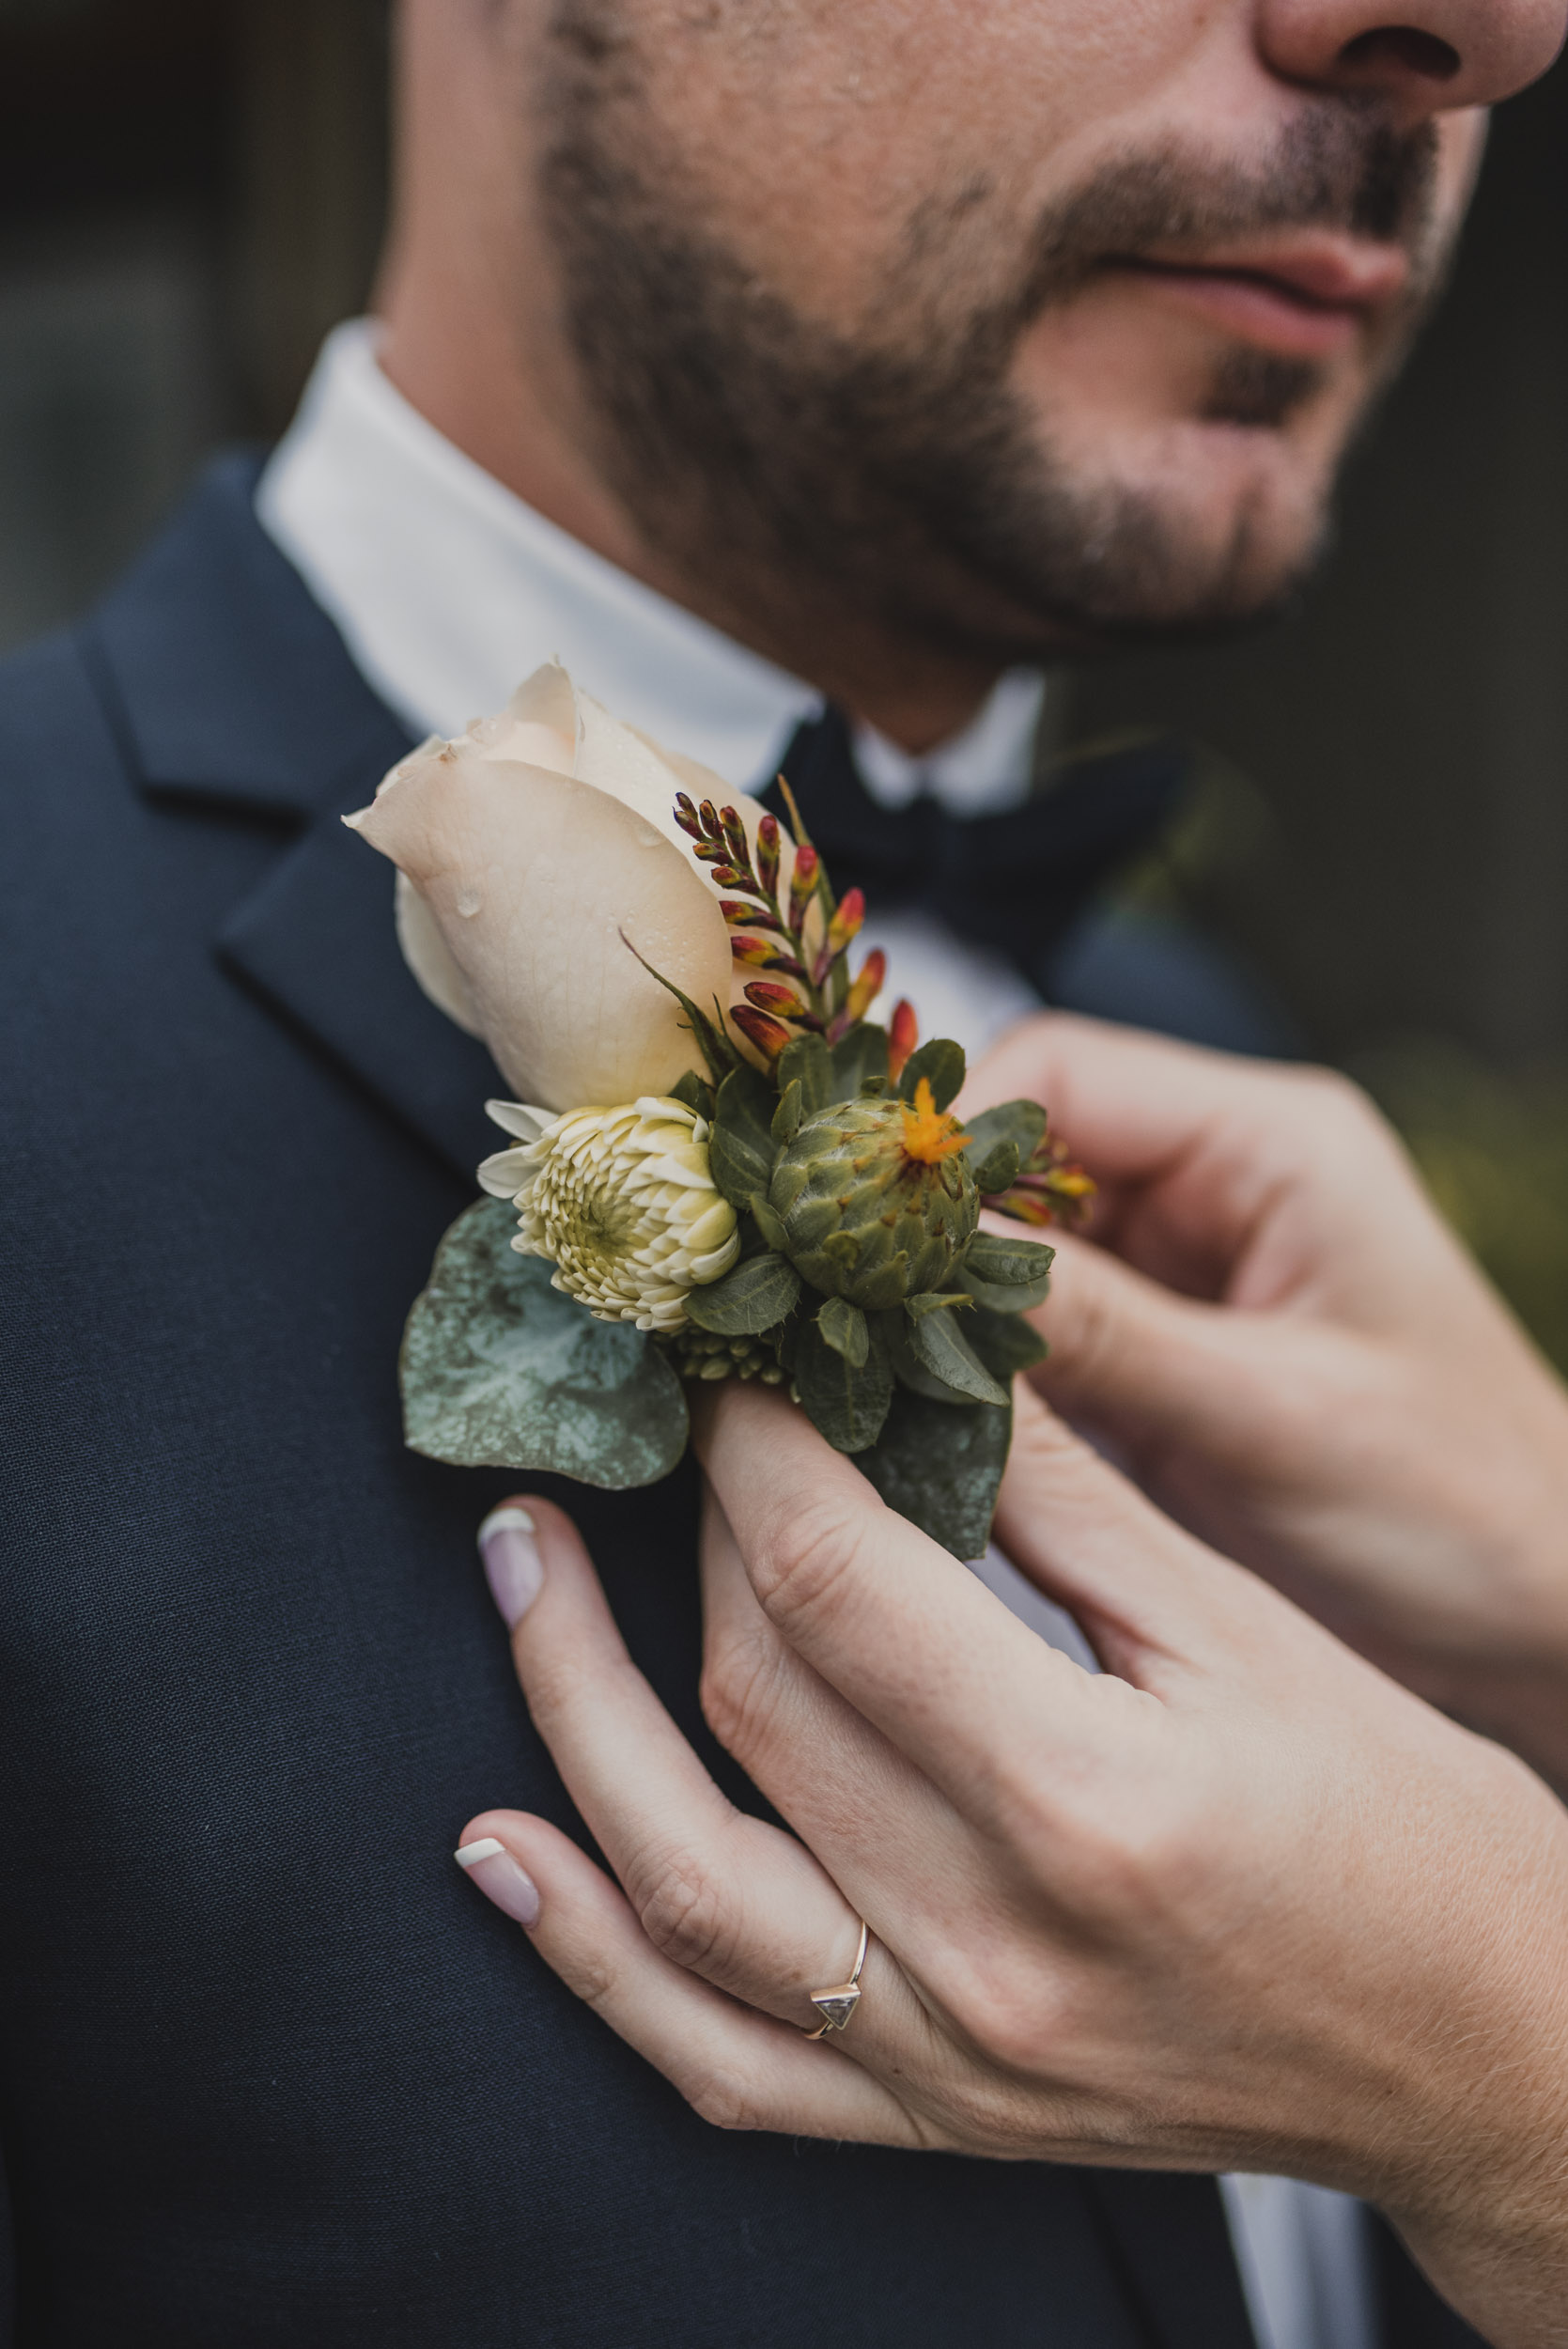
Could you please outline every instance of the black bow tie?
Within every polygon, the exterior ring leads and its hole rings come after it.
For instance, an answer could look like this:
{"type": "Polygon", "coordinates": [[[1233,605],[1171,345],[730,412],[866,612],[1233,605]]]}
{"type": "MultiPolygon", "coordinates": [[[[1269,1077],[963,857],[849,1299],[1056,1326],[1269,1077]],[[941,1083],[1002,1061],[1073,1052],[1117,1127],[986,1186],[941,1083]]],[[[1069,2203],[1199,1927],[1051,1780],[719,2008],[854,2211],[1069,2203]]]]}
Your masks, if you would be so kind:
{"type": "MultiPolygon", "coordinates": [[[[1042,794],[1005,813],[964,818],[952,816],[928,798],[893,812],[873,802],[855,767],[847,724],[832,708],[800,728],[789,746],[782,769],[839,894],[853,884],[864,889],[873,913],[913,907],[932,910],[959,935],[1009,956],[1041,987],[1057,946],[1108,880],[1152,848],[1176,809],[1192,768],[1191,751],[1173,737],[1154,738],[1065,762],[1042,794]]],[[[764,797],[782,817],[784,811],[776,785],[764,797]]]]}

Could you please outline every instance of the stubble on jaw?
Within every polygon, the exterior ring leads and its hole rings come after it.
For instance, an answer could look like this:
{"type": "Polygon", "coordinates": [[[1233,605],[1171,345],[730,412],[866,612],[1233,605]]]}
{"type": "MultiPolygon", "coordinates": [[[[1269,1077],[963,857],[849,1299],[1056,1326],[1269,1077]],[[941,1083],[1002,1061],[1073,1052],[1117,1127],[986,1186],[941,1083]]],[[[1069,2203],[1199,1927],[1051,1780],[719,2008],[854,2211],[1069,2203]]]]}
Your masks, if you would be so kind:
{"type": "MultiPolygon", "coordinates": [[[[1244,170],[1172,146],[1111,162],[1020,232],[979,178],[916,206],[857,332],[806,316],[728,246],[649,101],[636,42],[618,0],[560,0],[540,98],[542,215],[557,256],[567,332],[605,471],[648,544],[779,643],[803,609],[877,628],[908,646],[994,663],[1156,636],[1217,633],[1262,618],[1293,592],[1318,552],[1317,537],[1273,570],[1260,556],[1255,512],[1243,500],[1225,546],[1201,550],[1154,493],[1073,470],[1010,382],[1027,330],[1126,257],[1220,243],[1279,227],[1329,225],[1407,244],[1423,290],[1436,273],[1426,250],[1436,144],[1430,130],[1399,137],[1367,106],[1310,98],[1265,160],[1244,170]]],[[[1323,388],[1318,367],[1234,346],[1218,360],[1201,414],[1242,430],[1279,430],[1323,388]]],[[[1387,374],[1422,303],[1414,296],[1382,362],[1387,374]]]]}

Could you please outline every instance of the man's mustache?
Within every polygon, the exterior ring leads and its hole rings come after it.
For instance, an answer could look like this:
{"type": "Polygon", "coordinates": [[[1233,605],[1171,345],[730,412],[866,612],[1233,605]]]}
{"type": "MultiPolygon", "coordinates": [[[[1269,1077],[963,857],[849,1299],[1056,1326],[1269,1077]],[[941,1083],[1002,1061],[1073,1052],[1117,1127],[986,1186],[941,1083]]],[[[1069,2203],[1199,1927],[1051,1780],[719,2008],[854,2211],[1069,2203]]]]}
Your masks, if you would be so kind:
{"type": "Polygon", "coordinates": [[[1053,205],[1037,225],[1034,264],[1013,303],[1015,331],[1074,293],[1101,268],[1155,254],[1203,254],[1288,229],[1328,228],[1374,242],[1401,244],[1411,256],[1416,282],[1431,272],[1427,253],[1436,179],[1437,136],[1433,122],[1399,132],[1382,116],[1341,101],[1309,101],[1265,153],[1240,165],[1177,143],[1106,163],[1069,196],[1053,205]]]}

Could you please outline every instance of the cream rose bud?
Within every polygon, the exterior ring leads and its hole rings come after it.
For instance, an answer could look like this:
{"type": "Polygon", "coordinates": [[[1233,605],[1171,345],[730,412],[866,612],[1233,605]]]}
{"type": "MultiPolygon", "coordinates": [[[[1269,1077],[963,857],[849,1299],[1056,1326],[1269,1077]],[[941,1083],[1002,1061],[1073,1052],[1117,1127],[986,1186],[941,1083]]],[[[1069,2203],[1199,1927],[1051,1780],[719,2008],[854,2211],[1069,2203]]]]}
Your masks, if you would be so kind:
{"type": "Polygon", "coordinates": [[[491,1101],[488,1112],[520,1144],[484,1161],[478,1180],[490,1195],[510,1198],[520,1212],[514,1250],[553,1262],[552,1285],[581,1299],[601,1320],[634,1322],[643,1330],[674,1331],[686,1325],[685,1300],[691,1287],[717,1280],[734,1265],[740,1246],[736,1211],[713,1184],[705,1122],[677,1099],[644,1097],[616,1109],[582,1108],[552,1120],[526,1105],[491,1101]]]}
{"type": "MultiPolygon", "coordinates": [[[[701,1058],[678,1004],[629,949],[702,1006],[729,1003],[738,988],[718,891],[673,817],[677,791],[737,806],[753,841],[764,811],[706,770],[619,723],[551,663],[535,672],[505,710],[450,743],[434,737],[390,771],[370,806],[344,819],[398,868],[396,924],[405,957],[424,989],[450,1018],[483,1039],[518,1095],[556,1112],[582,1104],[665,1095],[701,1058]]],[[[785,843],[784,882],[794,854],[785,843]]]]}

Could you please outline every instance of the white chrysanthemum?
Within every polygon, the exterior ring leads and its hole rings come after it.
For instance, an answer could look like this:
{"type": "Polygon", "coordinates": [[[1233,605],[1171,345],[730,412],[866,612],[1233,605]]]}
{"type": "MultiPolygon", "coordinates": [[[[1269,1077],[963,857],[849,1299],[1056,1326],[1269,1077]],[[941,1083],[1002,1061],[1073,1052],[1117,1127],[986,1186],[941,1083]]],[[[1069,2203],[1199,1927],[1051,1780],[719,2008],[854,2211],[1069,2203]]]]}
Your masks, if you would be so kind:
{"type": "Polygon", "coordinates": [[[512,1247],[553,1262],[552,1285],[580,1299],[601,1320],[635,1322],[643,1330],[678,1330],[686,1322],[685,1300],[691,1287],[717,1280],[733,1266],[740,1249],[736,1212],[713,1184],[706,1123],[673,1097],[645,1097],[616,1109],[584,1108],[556,1117],[518,1104],[490,1102],[488,1111],[522,1146],[497,1154],[480,1166],[479,1180],[486,1190],[519,1206],[520,1228],[512,1247]]]}

